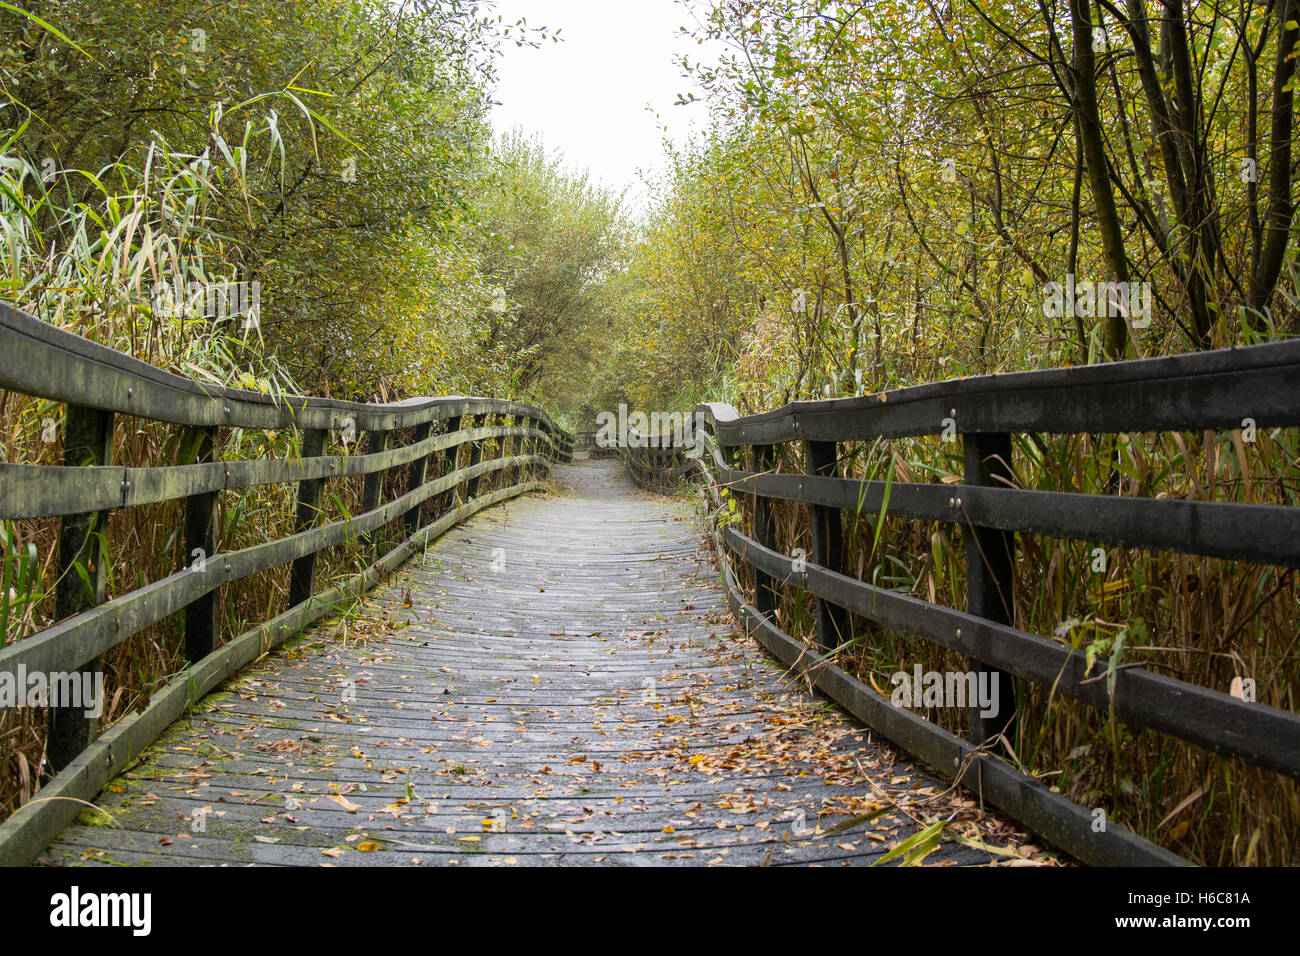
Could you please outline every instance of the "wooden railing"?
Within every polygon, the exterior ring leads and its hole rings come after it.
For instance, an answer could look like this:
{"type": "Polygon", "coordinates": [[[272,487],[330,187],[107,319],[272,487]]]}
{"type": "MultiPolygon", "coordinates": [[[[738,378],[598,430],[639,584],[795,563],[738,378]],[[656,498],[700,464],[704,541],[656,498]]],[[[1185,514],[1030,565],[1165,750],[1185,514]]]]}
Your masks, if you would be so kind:
{"type": "Polygon", "coordinates": [[[434,538],[481,509],[543,486],[549,461],[572,461],[572,439],[535,406],[497,399],[466,397],[419,398],[395,403],[362,403],[216,387],[180,378],[0,304],[0,389],[65,403],[61,466],[0,463],[0,519],[60,518],[54,624],[0,649],[0,674],[94,672],[99,655],[173,614],[184,612],[186,671],[154,694],[143,711],[120,720],[104,736],[81,708],[50,708],[47,755],[58,775],[0,827],[0,865],[30,861],[101,787],[194,702],[247,663],[367,589],[434,538]],[[183,500],[185,567],[161,579],[105,600],[108,514],[111,510],[183,500]],[[220,493],[286,482],[297,484],[295,533],[228,553],[220,550],[213,514],[220,493]],[[291,566],[287,610],[219,647],[219,587],[283,565],[291,566]],[[181,426],[180,462],[164,467],[123,467],[113,464],[114,421],[117,415],[181,426]],[[215,460],[223,429],[293,429],[301,454],[293,459],[215,460]],[[367,551],[365,569],[326,591],[315,590],[316,557],[321,550],[360,539],[367,551]],[[363,475],[362,512],[322,524],[322,480],[363,475]],[[365,438],[365,454],[324,455],[329,437],[365,438]],[[402,494],[384,501],[385,476],[405,468],[402,494]],[[380,532],[395,528],[400,544],[379,555],[380,532]],[[495,475],[501,486],[481,493],[480,485],[495,475]],[[428,478],[430,462],[440,465],[436,478],[428,478]],[[420,524],[430,504],[437,517],[420,524]]]}
{"type": "Polygon", "coordinates": [[[575,448],[586,453],[587,457],[591,459],[598,459],[614,457],[617,453],[617,449],[613,447],[607,447],[599,441],[600,432],[596,430],[576,432],[575,441],[575,448]]]}
{"type": "Polygon", "coordinates": [[[662,439],[649,439],[643,444],[637,443],[638,436],[633,432],[631,442],[618,448],[618,452],[626,465],[634,482],[644,489],[661,493],[669,493],[680,488],[683,483],[695,475],[698,467],[692,447],[682,444],[680,436],[666,436],[662,439]]]}
{"type": "MultiPolygon", "coordinates": [[[[847,399],[795,403],[768,413],[742,417],[728,404],[701,404],[707,453],[694,459],[716,507],[722,507],[721,488],[750,497],[754,511],[750,533],[713,523],[719,555],[729,553],[747,578],[743,588],[730,562],[722,561],[732,609],[763,645],[865,723],[1081,860],[1101,864],[1171,864],[1187,862],[1113,822],[1099,832],[1095,814],[994,756],[999,733],[1010,739],[1016,710],[1010,674],[1125,720],[1293,778],[1300,777],[1300,717],[1292,712],[1155,673],[1130,663],[1099,680],[1081,651],[1013,626],[1016,532],[1300,569],[1300,507],[1023,490],[1012,472],[1012,434],[1090,434],[1275,428],[1300,425],[1300,341],[1111,364],[962,379],[847,399]],[[972,708],[967,741],[891,701],[835,664],[835,649],[847,636],[849,613],[968,656],[974,671],[998,673],[1003,690],[998,711],[984,718],[972,708]],[[842,513],[945,522],[962,528],[966,540],[967,610],[960,611],[864,582],[845,573],[842,513]],[[839,476],[840,443],[939,435],[948,430],[963,443],[964,484],[860,480],[839,476]],[[812,552],[804,563],[787,556],[776,539],[773,501],[805,502],[810,509],[812,552]],[[800,589],[815,598],[816,647],[811,649],[779,628],[774,616],[783,586],[800,589]],[[807,474],[776,473],[776,445],[802,441],[807,474]]],[[[634,479],[646,485],[657,467],[667,481],[681,456],[643,450],[626,454],[634,479]]]]}

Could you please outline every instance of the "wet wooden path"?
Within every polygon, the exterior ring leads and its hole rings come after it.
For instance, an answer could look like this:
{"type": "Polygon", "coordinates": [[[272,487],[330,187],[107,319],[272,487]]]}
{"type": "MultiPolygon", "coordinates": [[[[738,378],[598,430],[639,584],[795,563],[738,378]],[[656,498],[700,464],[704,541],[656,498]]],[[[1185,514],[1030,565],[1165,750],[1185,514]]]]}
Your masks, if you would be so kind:
{"type": "MultiPolygon", "coordinates": [[[[993,817],[976,824],[973,805],[943,794],[943,786],[870,741],[866,732],[786,679],[781,668],[734,628],[711,556],[688,503],[638,492],[617,462],[556,467],[556,492],[498,506],[453,530],[354,609],[248,670],[163,736],[41,858],[48,864],[526,865],[530,864],[867,865],[935,818],[949,819],[948,833],[1005,837],[1011,832],[993,817]],[[873,819],[835,831],[835,825],[878,811],[873,819]]],[[[926,863],[985,863],[990,855],[946,839],[926,863]]]]}

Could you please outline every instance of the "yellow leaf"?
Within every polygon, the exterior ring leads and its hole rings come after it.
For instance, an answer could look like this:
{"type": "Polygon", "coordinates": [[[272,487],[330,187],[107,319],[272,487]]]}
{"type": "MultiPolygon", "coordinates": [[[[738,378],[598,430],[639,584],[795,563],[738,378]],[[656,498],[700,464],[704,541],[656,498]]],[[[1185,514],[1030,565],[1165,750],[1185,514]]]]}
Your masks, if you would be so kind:
{"type": "Polygon", "coordinates": [[[360,805],[351,802],[341,795],[336,794],[330,796],[330,799],[340,805],[349,813],[355,813],[360,809],[360,805]]]}

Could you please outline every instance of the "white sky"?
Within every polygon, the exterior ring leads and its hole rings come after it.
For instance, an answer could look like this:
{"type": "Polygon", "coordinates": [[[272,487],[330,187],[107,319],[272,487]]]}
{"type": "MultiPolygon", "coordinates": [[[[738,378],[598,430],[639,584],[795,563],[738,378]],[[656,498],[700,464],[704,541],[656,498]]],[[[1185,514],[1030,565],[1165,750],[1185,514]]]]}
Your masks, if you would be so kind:
{"type": "Polygon", "coordinates": [[[498,64],[499,80],[494,98],[502,104],[493,110],[493,126],[499,133],[519,125],[528,133],[540,133],[548,149],[561,152],[568,166],[587,169],[594,179],[618,190],[629,187],[628,205],[635,210],[646,193],[637,172],[662,167],[662,123],[675,143],[684,141],[692,124],[703,126],[706,117],[703,103],[674,107],[677,96],[693,88],[690,80],[682,76],[677,62],[684,53],[695,63],[705,48],[678,34],[678,27],[694,24],[690,12],[674,0],[496,0],[495,9],[509,23],[525,17],[529,25],[560,29],[561,43],[546,42],[540,49],[505,44],[498,64]]]}

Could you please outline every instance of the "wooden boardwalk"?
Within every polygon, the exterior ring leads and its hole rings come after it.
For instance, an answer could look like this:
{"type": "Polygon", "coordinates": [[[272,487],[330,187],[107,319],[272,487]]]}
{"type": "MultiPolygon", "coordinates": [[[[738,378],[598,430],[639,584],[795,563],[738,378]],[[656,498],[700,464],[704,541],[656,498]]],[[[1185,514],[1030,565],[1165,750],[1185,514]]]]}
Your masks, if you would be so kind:
{"type": "MultiPolygon", "coordinates": [[[[638,492],[619,463],[606,461],[555,467],[557,493],[495,507],[453,530],[346,616],[326,623],[244,673],[166,734],[44,853],[46,864],[524,865],[528,864],[867,865],[936,816],[951,820],[948,832],[1014,845],[1027,839],[993,816],[975,823],[976,809],[906,763],[833,708],[803,693],[757,645],[737,633],[706,544],[687,503],[638,492]],[[835,824],[883,808],[871,821],[832,832],[835,824]]],[[[926,863],[967,864],[1003,859],[946,839],[926,863]]]]}

